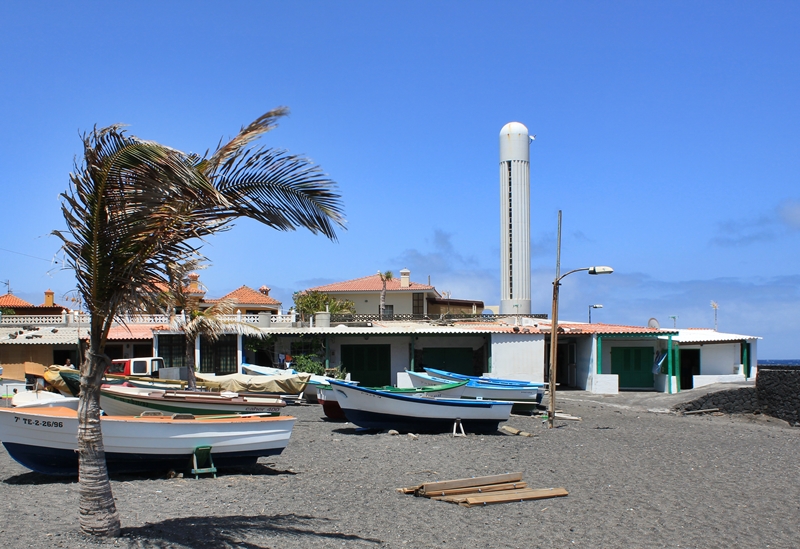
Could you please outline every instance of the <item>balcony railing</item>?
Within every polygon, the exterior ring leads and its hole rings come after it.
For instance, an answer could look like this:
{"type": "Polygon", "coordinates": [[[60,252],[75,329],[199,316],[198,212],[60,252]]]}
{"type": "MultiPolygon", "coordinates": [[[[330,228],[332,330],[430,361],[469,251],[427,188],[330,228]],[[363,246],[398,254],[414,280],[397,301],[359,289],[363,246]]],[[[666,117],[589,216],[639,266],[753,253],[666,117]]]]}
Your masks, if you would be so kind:
{"type": "MultiPolygon", "coordinates": [[[[70,312],[59,315],[0,315],[0,326],[88,326],[90,318],[89,313],[70,312]]],[[[254,325],[280,324],[285,325],[296,321],[295,313],[285,314],[250,314],[238,313],[233,315],[225,315],[230,321],[243,322],[254,325]]],[[[125,324],[149,325],[154,326],[170,324],[170,316],[162,314],[155,314],[151,315],[134,315],[126,316],[121,319],[125,324]]]]}
{"type": "Polygon", "coordinates": [[[502,318],[520,318],[522,317],[540,319],[548,319],[548,314],[505,315],[485,314],[451,313],[441,314],[384,314],[382,318],[380,314],[374,313],[369,314],[341,314],[331,315],[331,323],[342,323],[382,321],[397,321],[401,322],[406,321],[443,321],[447,320],[470,321],[476,321],[476,322],[496,320],[502,318]]]}

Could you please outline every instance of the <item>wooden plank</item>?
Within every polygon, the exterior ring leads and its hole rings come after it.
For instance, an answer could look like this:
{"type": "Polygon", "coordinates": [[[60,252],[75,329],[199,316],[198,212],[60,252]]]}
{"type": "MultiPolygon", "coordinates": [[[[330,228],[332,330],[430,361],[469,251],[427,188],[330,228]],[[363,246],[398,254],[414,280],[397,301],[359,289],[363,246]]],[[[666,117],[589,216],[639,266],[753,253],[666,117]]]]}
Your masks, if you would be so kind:
{"type": "Polygon", "coordinates": [[[504,425],[499,429],[512,435],[516,435],[520,433],[520,430],[508,425],[504,425]]]}
{"type": "Polygon", "coordinates": [[[711,408],[707,409],[702,409],[689,411],[685,411],[683,415],[688,415],[704,413],[711,412],[718,412],[720,408],[711,408]]]}
{"type": "Polygon", "coordinates": [[[527,483],[523,481],[521,482],[494,484],[474,487],[457,488],[435,492],[430,491],[425,494],[425,497],[438,498],[445,496],[470,494],[468,495],[478,495],[487,492],[493,492],[507,490],[527,488],[527,483]]]}
{"type": "Polygon", "coordinates": [[[450,489],[479,486],[502,483],[513,482],[519,482],[522,478],[522,472],[510,473],[503,474],[452,480],[427,483],[423,484],[419,491],[420,495],[425,495],[428,491],[437,492],[450,489]]]}
{"type": "Polygon", "coordinates": [[[477,496],[467,497],[464,502],[459,502],[460,505],[467,506],[486,505],[491,504],[543,499],[567,496],[568,492],[563,488],[553,488],[549,489],[528,489],[519,491],[515,490],[477,496]]]}
{"type": "Polygon", "coordinates": [[[581,417],[571,415],[569,414],[555,412],[554,418],[558,420],[562,420],[581,421],[581,417]]]}

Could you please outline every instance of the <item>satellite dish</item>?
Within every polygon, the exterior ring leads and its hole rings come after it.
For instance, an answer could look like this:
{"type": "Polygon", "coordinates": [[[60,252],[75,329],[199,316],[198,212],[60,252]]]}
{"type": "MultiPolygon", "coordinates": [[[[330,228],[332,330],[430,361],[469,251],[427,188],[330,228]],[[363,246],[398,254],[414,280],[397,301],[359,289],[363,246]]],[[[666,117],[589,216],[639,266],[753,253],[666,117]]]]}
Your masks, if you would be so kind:
{"type": "Polygon", "coordinates": [[[656,318],[650,318],[647,324],[648,328],[660,329],[660,324],[656,318]]]}

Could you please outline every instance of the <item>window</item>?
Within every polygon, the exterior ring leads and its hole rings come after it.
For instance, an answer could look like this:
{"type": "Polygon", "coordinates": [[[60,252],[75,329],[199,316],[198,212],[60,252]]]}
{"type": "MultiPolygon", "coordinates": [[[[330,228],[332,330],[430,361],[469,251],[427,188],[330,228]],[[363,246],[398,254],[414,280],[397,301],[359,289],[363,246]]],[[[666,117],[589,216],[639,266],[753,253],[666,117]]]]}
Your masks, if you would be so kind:
{"type": "Polygon", "coordinates": [[[147,361],[143,360],[135,360],[132,362],[131,375],[147,375],[147,361]]]}
{"type": "Polygon", "coordinates": [[[186,341],[184,335],[171,335],[165,334],[158,336],[158,355],[164,359],[164,364],[160,367],[182,367],[186,365],[185,361],[186,341]]]}
{"type": "Polygon", "coordinates": [[[412,293],[412,313],[415,315],[424,315],[424,293],[412,293]]]}

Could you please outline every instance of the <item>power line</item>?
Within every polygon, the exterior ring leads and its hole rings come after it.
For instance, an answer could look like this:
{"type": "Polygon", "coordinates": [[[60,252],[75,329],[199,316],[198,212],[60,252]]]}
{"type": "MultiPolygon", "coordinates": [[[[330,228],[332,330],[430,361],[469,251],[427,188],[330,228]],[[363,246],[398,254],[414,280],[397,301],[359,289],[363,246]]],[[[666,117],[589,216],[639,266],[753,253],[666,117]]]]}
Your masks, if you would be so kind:
{"type": "Polygon", "coordinates": [[[52,263],[58,264],[59,262],[58,260],[54,259],[47,259],[38,257],[23,253],[10,250],[4,248],[0,248],[0,251],[2,251],[36,259],[52,263]]]}

